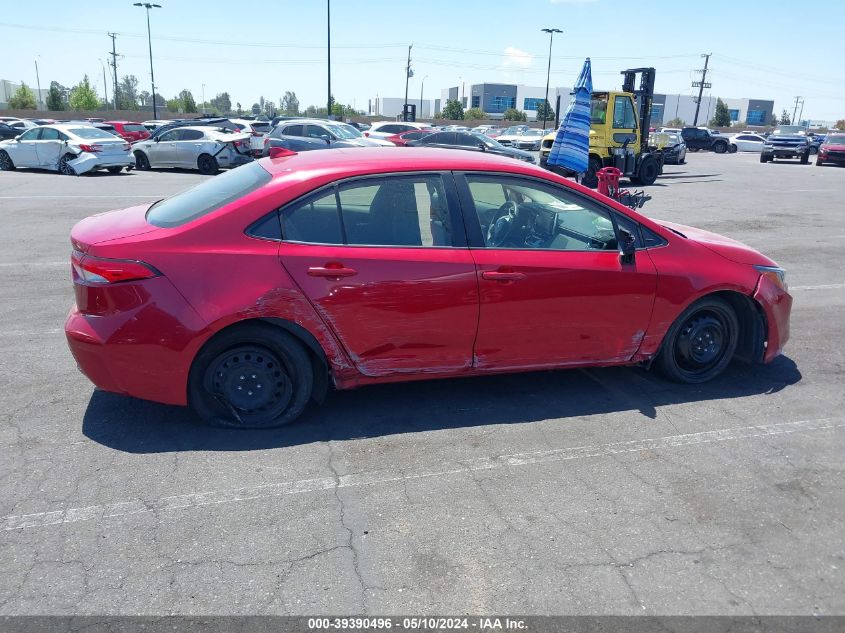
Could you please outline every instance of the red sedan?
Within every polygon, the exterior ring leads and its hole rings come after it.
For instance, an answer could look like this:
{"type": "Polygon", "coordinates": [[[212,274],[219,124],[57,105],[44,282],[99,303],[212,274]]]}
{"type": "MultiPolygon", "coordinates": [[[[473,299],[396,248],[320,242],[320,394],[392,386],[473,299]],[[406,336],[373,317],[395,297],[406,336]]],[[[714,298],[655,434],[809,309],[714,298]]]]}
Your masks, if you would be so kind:
{"type": "Polygon", "coordinates": [[[408,142],[421,139],[423,136],[427,136],[435,131],[432,129],[415,130],[417,129],[403,132],[389,136],[384,139],[393,143],[398,146],[407,146],[408,142]]]}
{"type": "Polygon", "coordinates": [[[653,364],[671,380],[698,384],[719,375],[735,357],[751,362],[771,362],[788,340],[791,303],[782,270],[770,259],[733,240],[700,230],[650,220],[609,199],[535,166],[480,153],[419,149],[360,149],[289,154],[244,165],[163,201],[89,217],[72,228],[72,273],[76,299],[65,326],[69,346],[81,370],[100,388],[158,402],[191,406],[203,419],[230,426],[261,427],[291,423],[312,399],[321,402],[330,386],[345,389],[378,383],[569,367],[653,364]]]}
{"type": "Polygon", "coordinates": [[[131,143],[149,138],[150,133],[145,126],[140,123],[128,121],[108,121],[107,123],[114,127],[119,136],[131,143]]]}
{"type": "Polygon", "coordinates": [[[816,166],[822,166],[827,162],[841,165],[845,164],[845,133],[829,133],[819,148],[816,159],[816,166]]]}

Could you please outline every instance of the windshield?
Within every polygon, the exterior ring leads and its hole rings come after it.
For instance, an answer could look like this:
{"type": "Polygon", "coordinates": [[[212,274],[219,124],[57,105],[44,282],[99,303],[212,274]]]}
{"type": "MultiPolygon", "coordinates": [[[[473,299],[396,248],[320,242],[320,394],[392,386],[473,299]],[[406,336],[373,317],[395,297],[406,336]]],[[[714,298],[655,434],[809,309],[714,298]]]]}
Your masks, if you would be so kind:
{"type": "Polygon", "coordinates": [[[786,135],[787,134],[793,135],[796,134],[806,134],[806,130],[803,126],[787,125],[782,125],[775,129],[773,133],[777,135],[782,134],[786,135]]]}
{"type": "Polygon", "coordinates": [[[272,176],[258,164],[254,162],[229,171],[201,183],[193,188],[153,204],[147,212],[147,221],[154,226],[165,228],[179,226],[203,216],[252,192],[270,181],[272,176]]]}
{"type": "Polygon", "coordinates": [[[343,139],[353,139],[362,137],[361,132],[352,126],[344,124],[325,125],[328,130],[338,138],[343,139]]]}
{"type": "Polygon", "coordinates": [[[845,144],[845,134],[831,134],[827,135],[823,143],[827,145],[830,144],[845,144]]]}
{"type": "Polygon", "coordinates": [[[82,127],[78,128],[74,128],[67,130],[71,133],[78,137],[85,139],[114,139],[115,136],[101,129],[90,127],[82,127]]]}
{"type": "Polygon", "coordinates": [[[518,135],[522,133],[525,128],[524,128],[520,126],[511,126],[513,127],[509,127],[504,131],[504,135],[518,135]]]}
{"type": "Polygon", "coordinates": [[[531,129],[524,132],[523,131],[523,136],[543,136],[543,130],[531,129]]]}

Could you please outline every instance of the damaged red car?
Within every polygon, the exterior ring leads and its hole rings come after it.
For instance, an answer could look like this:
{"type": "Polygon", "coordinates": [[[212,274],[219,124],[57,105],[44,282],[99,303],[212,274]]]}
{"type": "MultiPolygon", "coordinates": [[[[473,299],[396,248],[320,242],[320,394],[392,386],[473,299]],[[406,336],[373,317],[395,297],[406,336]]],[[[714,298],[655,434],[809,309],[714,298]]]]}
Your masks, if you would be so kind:
{"type": "Polygon", "coordinates": [[[772,260],[742,244],[712,233],[649,219],[601,195],[532,165],[486,154],[429,149],[356,148],[269,157],[238,168],[160,202],[88,217],[72,228],[72,274],[76,300],[65,325],[68,344],[81,370],[101,389],[168,404],[189,405],[206,421],[237,427],[272,427],[295,421],[311,400],[322,402],[330,388],[347,389],[378,383],[584,366],[650,364],[671,380],[695,384],[715,378],[735,359],[761,364],[778,356],[788,338],[791,303],[782,269],[772,260]]]}

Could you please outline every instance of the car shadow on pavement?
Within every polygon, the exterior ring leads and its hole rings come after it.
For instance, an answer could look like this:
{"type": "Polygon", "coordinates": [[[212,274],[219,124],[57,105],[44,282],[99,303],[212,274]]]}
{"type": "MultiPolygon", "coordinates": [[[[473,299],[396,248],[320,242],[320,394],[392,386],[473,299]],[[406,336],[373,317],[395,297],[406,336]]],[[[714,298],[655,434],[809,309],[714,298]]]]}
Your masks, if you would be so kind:
{"type": "Polygon", "coordinates": [[[242,451],[286,447],[330,440],[346,440],[467,427],[518,423],[632,411],[654,420],[658,407],[675,404],[769,395],[799,382],[803,378],[794,361],[782,355],[768,365],[752,366],[736,363],[718,379],[701,385],[672,384],[643,369],[626,367],[578,369],[391,384],[330,393],[323,406],[311,405],[299,421],[285,428],[258,430],[213,428],[200,423],[186,408],[163,405],[100,391],[93,392],[83,419],[83,435],[111,449],[132,453],[203,451],[242,451]]]}

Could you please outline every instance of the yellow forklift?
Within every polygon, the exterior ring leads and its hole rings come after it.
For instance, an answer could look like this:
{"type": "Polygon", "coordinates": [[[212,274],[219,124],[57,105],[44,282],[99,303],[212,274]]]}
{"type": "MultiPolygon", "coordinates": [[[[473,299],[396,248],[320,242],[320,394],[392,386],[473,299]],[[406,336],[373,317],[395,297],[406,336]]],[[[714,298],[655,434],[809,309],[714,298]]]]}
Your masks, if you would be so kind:
{"type": "MultiPolygon", "coordinates": [[[[621,71],[624,77],[622,92],[593,92],[591,98],[591,128],[589,136],[589,168],[582,180],[583,185],[595,188],[598,182],[596,172],[604,167],[616,167],[636,185],[652,185],[663,170],[663,153],[657,150],[651,150],[648,145],[650,120],[654,94],[655,68],[638,68],[621,71]],[[637,75],[641,75],[639,88],[635,87],[637,75]]],[[[540,166],[565,176],[574,175],[559,167],[546,165],[556,134],[556,130],[542,139],[540,154],[540,166]]]]}

